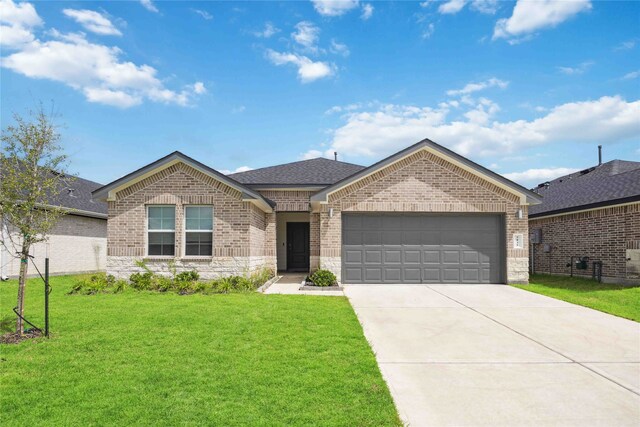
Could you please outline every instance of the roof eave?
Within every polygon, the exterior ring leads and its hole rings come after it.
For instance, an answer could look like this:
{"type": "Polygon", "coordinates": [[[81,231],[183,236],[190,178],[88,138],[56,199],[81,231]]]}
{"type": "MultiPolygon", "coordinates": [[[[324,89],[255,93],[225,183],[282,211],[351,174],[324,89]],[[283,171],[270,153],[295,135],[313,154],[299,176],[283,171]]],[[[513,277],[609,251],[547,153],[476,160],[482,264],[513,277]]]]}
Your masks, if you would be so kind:
{"type": "Polygon", "coordinates": [[[166,169],[174,164],[182,162],[207,175],[211,176],[215,179],[242,193],[242,199],[256,204],[268,213],[272,212],[273,208],[269,202],[261,195],[250,188],[203,164],[177,151],[168,155],[108,184],[92,192],[93,198],[97,199],[110,201],[115,200],[115,194],[119,191],[156,173],[160,170],[166,169]]]}
{"type": "Polygon", "coordinates": [[[529,219],[535,219],[552,216],[563,215],[589,210],[632,203],[640,201],[640,194],[633,196],[606,201],[574,206],[541,212],[528,214],[529,219]]]}

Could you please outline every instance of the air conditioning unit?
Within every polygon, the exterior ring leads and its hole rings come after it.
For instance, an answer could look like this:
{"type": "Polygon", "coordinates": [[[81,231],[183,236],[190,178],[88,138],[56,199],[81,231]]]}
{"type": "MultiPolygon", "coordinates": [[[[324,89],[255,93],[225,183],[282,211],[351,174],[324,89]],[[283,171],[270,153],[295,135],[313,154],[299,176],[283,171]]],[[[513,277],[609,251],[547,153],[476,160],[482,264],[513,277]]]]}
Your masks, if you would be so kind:
{"type": "Polygon", "coordinates": [[[542,229],[540,228],[536,228],[538,229],[533,229],[531,235],[531,243],[538,244],[542,243],[542,229]]]}

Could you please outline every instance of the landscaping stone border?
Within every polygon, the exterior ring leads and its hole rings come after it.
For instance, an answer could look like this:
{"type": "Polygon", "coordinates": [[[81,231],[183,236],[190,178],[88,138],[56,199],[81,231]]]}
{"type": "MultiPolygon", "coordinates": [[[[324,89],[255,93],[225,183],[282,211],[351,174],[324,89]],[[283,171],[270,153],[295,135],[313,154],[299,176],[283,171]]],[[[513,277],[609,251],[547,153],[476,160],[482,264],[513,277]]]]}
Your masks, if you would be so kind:
{"type": "Polygon", "coordinates": [[[275,276],[256,289],[256,292],[263,293],[272,285],[278,281],[282,276],[278,276],[277,273],[275,276]]]}

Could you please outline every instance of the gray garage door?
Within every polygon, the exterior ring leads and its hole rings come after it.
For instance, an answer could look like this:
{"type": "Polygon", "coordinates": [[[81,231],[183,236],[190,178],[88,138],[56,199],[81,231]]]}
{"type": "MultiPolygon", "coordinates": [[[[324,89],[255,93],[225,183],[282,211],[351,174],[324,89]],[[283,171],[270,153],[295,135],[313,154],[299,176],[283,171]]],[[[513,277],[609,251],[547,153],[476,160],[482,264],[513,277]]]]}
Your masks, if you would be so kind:
{"type": "Polygon", "coordinates": [[[342,275],[344,283],[503,283],[504,258],[503,217],[499,215],[402,214],[343,214],[342,251],[342,275]]]}

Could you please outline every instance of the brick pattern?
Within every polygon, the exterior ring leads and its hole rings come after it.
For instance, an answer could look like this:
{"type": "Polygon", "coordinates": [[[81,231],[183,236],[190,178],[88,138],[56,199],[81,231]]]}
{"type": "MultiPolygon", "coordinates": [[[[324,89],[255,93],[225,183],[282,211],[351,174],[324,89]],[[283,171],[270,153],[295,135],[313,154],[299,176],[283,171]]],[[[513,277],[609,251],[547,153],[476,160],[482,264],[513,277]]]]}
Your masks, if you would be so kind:
{"type": "Polygon", "coordinates": [[[310,269],[313,270],[319,268],[320,260],[320,213],[311,213],[310,216],[310,269]]]}
{"type": "Polygon", "coordinates": [[[199,271],[211,270],[214,277],[217,271],[232,270],[242,265],[254,266],[258,260],[264,260],[267,223],[265,214],[252,203],[242,201],[241,193],[186,165],[180,163],[169,167],[117,193],[116,200],[109,202],[108,234],[108,257],[113,257],[113,262],[109,263],[120,275],[124,275],[131,265],[131,258],[143,258],[146,253],[146,206],[157,204],[168,204],[176,206],[176,227],[175,234],[176,256],[161,260],[149,260],[154,264],[165,264],[168,259],[174,259],[179,262],[178,267],[186,267],[189,263],[198,262],[199,271]],[[183,258],[184,207],[191,204],[212,205],[214,213],[213,257],[204,257],[201,261],[183,258]],[[221,260],[228,259],[227,265],[221,260]]]}
{"type": "Polygon", "coordinates": [[[324,267],[331,265],[335,274],[340,275],[339,259],[341,254],[341,211],[364,212],[371,211],[394,212],[420,212],[503,213],[506,219],[507,277],[508,282],[524,282],[528,280],[527,211],[526,206],[521,206],[519,197],[426,151],[420,151],[398,162],[330,195],[327,205],[323,205],[320,214],[320,262],[324,267]],[[514,233],[522,233],[525,238],[524,249],[512,249],[514,233]],[[524,210],[522,220],[515,217],[518,209],[524,210]],[[333,216],[328,215],[332,208],[333,216]]]}
{"type": "Polygon", "coordinates": [[[631,252],[640,248],[640,202],[630,205],[606,208],[558,216],[530,220],[530,230],[542,228],[542,243],[534,245],[533,254],[533,263],[535,272],[557,274],[570,274],[570,267],[566,267],[572,256],[589,256],[588,270],[574,270],[574,274],[588,276],[592,274],[592,261],[599,260],[603,262],[603,276],[608,278],[625,279],[640,279],[639,267],[627,260],[631,252]],[[544,244],[551,244],[551,252],[544,252],[544,244]]]}
{"type": "MultiPolygon", "coordinates": [[[[48,235],[48,241],[35,244],[30,248],[30,254],[39,270],[44,273],[44,261],[46,257],[48,247],[51,274],[69,274],[94,272],[106,269],[107,239],[107,223],[106,219],[93,218],[76,215],[66,215],[61,218],[48,235]]],[[[10,242],[7,249],[1,245],[3,265],[2,273],[14,278],[19,275],[20,263],[19,259],[14,257],[15,251],[10,242]]],[[[13,241],[19,244],[21,240],[20,236],[13,227],[9,227],[9,232],[13,241]]],[[[37,276],[37,270],[31,264],[27,273],[31,276],[37,276]]]]}
{"type": "Polygon", "coordinates": [[[266,190],[259,193],[276,203],[276,211],[281,212],[309,212],[309,200],[313,192],[307,191],[276,190],[275,190],[266,190]]]}

